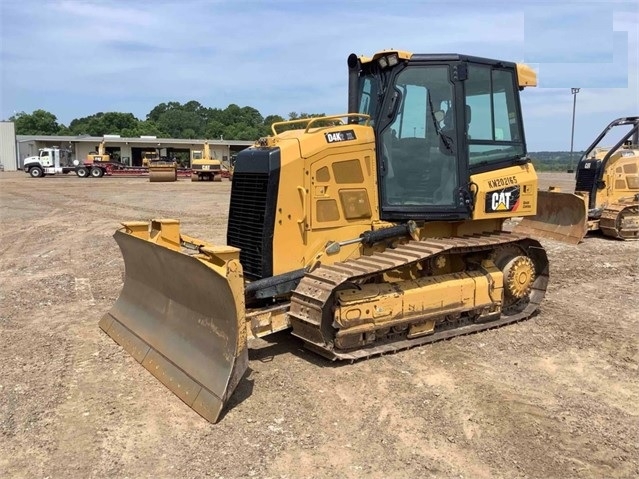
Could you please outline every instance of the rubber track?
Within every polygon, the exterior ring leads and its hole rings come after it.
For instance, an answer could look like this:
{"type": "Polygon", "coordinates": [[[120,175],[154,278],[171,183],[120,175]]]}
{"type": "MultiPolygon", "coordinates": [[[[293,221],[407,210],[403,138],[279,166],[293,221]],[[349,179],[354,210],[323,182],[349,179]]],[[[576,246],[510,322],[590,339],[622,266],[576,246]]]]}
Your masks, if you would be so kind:
{"type": "Polygon", "coordinates": [[[336,264],[323,266],[304,276],[292,295],[289,313],[293,329],[293,334],[304,340],[308,348],[332,360],[357,360],[410,348],[419,345],[500,326],[528,318],[537,310],[544,296],[548,280],[547,265],[540,271],[533,287],[528,304],[522,311],[509,315],[504,314],[496,320],[483,323],[472,323],[437,332],[431,335],[412,339],[403,339],[371,345],[358,350],[344,351],[336,350],[321,340],[321,333],[323,312],[329,303],[335,290],[341,285],[361,280],[366,277],[413,264],[442,253],[468,253],[496,248],[524,240],[542,247],[539,243],[526,236],[507,232],[500,232],[450,238],[430,238],[420,241],[411,241],[392,249],[336,264]]]}
{"type": "Polygon", "coordinates": [[[628,213],[632,216],[639,216],[639,203],[633,203],[627,204],[615,203],[617,204],[608,205],[604,210],[600,218],[599,227],[606,236],[624,240],[639,240],[639,235],[637,230],[620,230],[619,227],[621,224],[623,216],[628,213]]]}

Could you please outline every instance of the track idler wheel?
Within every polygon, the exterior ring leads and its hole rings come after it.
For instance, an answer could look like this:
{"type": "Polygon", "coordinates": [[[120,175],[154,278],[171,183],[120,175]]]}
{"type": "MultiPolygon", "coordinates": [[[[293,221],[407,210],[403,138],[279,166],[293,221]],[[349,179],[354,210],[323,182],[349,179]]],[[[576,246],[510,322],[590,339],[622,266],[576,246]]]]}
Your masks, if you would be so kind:
{"type": "Polygon", "coordinates": [[[536,240],[528,239],[523,241],[498,247],[493,253],[492,258],[495,264],[503,273],[504,296],[502,310],[506,317],[527,309],[529,304],[534,303],[539,304],[544,296],[548,280],[548,263],[546,255],[540,244],[536,240]]]}
{"type": "Polygon", "coordinates": [[[505,291],[513,298],[520,299],[526,297],[530,294],[536,275],[535,266],[531,258],[526,256],[516,256],[509,261],[503,269],[505,291]]]}

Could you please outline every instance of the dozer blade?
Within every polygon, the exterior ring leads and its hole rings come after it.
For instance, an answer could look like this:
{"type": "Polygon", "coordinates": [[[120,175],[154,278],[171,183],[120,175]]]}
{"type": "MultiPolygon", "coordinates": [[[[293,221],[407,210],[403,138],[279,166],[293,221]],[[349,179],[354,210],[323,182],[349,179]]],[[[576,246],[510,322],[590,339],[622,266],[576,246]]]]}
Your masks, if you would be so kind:
{"type": "Polygon", "coordinates": [[[143,222],[123,223],[124,227],[113,234],[122,252],[125,265],[125,280],[121,293],[111,310],[102,317],[98,325],[103,330],[184,402],[207,420],[215,423],[248,366],[242,269],[239,260],[239,250],[231,247],[214,247],[203,242],[197,242],[199,253],[189,255],[181,252],[179,244],[187,237],[180,236],[177,220],[157,220],[150,224],[143,222]]]}
{"type": "Polygon", "coordinates": [[[524,217],[520,223],[513,229],[517,232],[537,238],[547,238],[570,244],[578,244],[586,235],[588,228],[588,215],[587,198],[576,194],[550,191],[538,191],[537,214],[529,217],[524,217]]]}

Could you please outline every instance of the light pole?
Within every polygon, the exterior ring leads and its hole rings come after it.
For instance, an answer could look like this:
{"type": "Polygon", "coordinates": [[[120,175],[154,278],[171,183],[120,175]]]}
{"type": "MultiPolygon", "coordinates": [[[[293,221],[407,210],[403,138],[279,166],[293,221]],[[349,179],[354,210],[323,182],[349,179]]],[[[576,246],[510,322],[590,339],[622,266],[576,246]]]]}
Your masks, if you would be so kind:
{"type": "Polygon", "coordinates": [[[580,90],[580,88],[571,88],[571,93],[573,96],[573,104],[572,123],[571,138],[570,157],[570,161],[568,171],[568,173],[572,173],[574,171],[572,166],[573,164],[573,155],[574,133],[575,118],[576,104],[576,98],[577,94],[580,90]]]}

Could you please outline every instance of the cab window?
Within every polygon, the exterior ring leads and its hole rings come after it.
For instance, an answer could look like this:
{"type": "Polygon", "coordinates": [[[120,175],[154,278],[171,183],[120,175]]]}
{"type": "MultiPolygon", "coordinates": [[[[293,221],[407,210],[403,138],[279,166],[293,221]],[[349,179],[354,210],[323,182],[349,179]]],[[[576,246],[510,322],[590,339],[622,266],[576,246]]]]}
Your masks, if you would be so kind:
{"type": "Polygon", "coordinates": [[[468,69],[468,77],[465,83],[466,94],[467,136],[469,155],[469,162],[471,166],[491,162],[502,161],[522,157],[525,153],[519,109],[515,94],[516,83],[513,71],[496,69],[486,66],[470,65],[468,69]]]}

